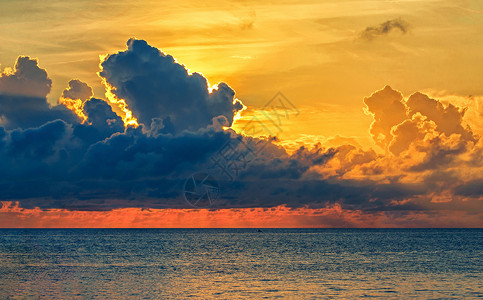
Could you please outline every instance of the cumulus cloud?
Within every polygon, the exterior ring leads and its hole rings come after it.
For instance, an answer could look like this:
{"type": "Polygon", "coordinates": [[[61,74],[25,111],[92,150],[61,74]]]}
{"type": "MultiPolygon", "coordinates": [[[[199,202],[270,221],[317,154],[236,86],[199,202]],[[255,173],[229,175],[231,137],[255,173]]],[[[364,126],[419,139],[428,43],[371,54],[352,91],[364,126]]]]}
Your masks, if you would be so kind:
{"type": "Polygon", "coordinates": [[[62,96],[64,98],[69,98],[73,100],[79,99],[80,100],[85,101],[89,99],[93,96],[93,93],[92,88],[85,83],[79,80],[75,79],[72,80],[68,82],[69,87],[63,91],[62,96]]]}
{"type": "Polygon", "coordinates": [[[458,108],[451,103],[444,107],[442,103],[434,99],[429,98],[427,95],[417,92],[410,96],[406,104],[408,108],[408,116],[411,117],[418,113],[425,116],[436,124],[436,130],[447,135],[456,134],[462,135],[464,138],[473,139],[473,133],[469,127],[464,128],[462,124],[462,120],[466,110],[458,108]]]}
{"type": "Polygon", "coordinates": [[[85,83],[79,80],[75,79],[70,81],[69,82],[68,87],[63,91],[62,95],[59,99],[59,103],[63,104],[79,117],[83,122],[87,120],[87,117],[84,112],[84,102],[93,96],[92,88],[85,83]]]}
{"type": "Polygon", "coordinates": [[[389,20],[380,24],[376,26],[371,26],[366,28],[361,34],[362,39],[371,40],[381,36],[387,35],[393,31],[398,30],[404,34],[408,31],[409,27],[409,23],[404,20],[400,18],[389,20]]]}
{"type": "Polygon", "coordinates": [[[37,60],[24,56],[20,56],[17,60],[13,69],[6,69],[0,76],[0,125],[7,129],[37,127],[50,121],[61,119],[73,124],[78,121],[76,116],[72,112],[62,105],[51,107],[47,101],[46,97],[50,92],[52,81],[48,76],[46,71],[38,66],[37,60]]]}
{"type": "MultiPolygon", "coordinates": [[[[150,126],[126,127],[124,121],[106,101],[92,97],[92,89],[86,84],[78,80],[71,80],[59,99],[59,105],[50,106],[45,97],[50,91],[50,81],[46,71],[40,68],[36,60],[20,57],[14,71],[5,72],[2,79],[9,84],[3,84],[0,93],[0,157],[3,167],[0,176],[3,188],[0,194],[0,198],[6,200],[21,199],[22,205],[43,207],[110,208],[126,205],[126,201],[136,196],[135,206],[154,206],[165,205],[165,199],[179,197],[179,187],[175,187],[178,181],[196,170],[196,165],[206,163],[208,156],[216,151],[233,135],[222,128],[232,124],[234,113],[243,106],[238,100],[234,100],[234,91],[222,82],[213,92],[209,93],[206,79],[200,75],[189,75],[184,67],[172,61],[166,66],[175,70],[183,69],[184,79],[171,81],[162,86],[171,93],[182,95],[191,88],[196,88],[196,81],[200,80],[204,82],[203,88],[188,92],[183,100],[193,103],[193,108],[186,107],[186,118],[182,111],[173,110],[167,115],[156,115],[146,123],[150,126]],[[145,199],[155,199],[153,204],[145,199]],[[39,86],[45,87],[40,94],[39,86]],[[196,117],[191,125],[189,120],[196,117]],[[184,122],[185,126],[175,126],[184,122]],[[205,110],[196,111],[197,107],[205,110]]],[[[168,72],[162,77],[148,79],[152,81],[171,80],[168,72]]],[[[156,94],[156,85],[148,85],[146,93],[156,94]]],[[[153,58],[153,64],[163,69],[163,63],[153,58]]],[[[162,112],[167,106],[157,105],[162,112]]],[[[150,51],[160,51],[147,45],[150,51]]]]}
{"type": "Polygon", "coordinates": [[[52,83],[51,79],[48,76],[46,71],[38,66],[38,61],[27,56],[19,56],[13,69],[6,69],[0,76],[0,90],[2,94],[20,96],[26,96],[42,98],[46,96],[50,91],[52,83]]]}
{"type": "Polygon", "coordinates": [[[58,208],[84,210],[107,210],[118,207],[142,207],[146,208],[187,207],[181,196],[184,180],[193,173],[202,170],[215,175],[223,189],[223,198],[218,200],[217,208],[250,207],[339,207],[364,212],[385,212],[431,211],[439,209],[470,211],[483,196],[478,186],[482,177],[481,140],[464,121],[466,110],[417,92],[406,99],[399,91],[388,86],[363,99],[367,113],[374,118],[369,131],[376,145],[386,151],[364,150],[352,139],[337,137],[324,145],[303,146],[289,154],[279,145],[277,137],[256,138],[242,135],[230,129],[235,115],[244,107],[228,84],[220,83],[210,90],[207,80],[200,73],[191,73],[172,57],[140,40],[129,39],[127,49],[102,59],[100,76],[106,83],[109,101],[93,97],[91,87],[78,80],[72,80],[59,98],[59,105],[50,106],[45,97],[50,91],[50,80],[45,70],[40,68],[36,60],[21,56],[12,71],[5,71],[0,79],[0,157],[3,166],[0,175],[0,200],[19,201],[22,207],[58,208]],[[237,151],[249,148],[253,154],[235,181],[228,180],[213,163],[213,159],[227,143],[235,142],[237,151]],[[124,116],[119,116],[110,105],[125,104],[123,112],[130,112],[140,126],[132,126],[124,116]],[[473,173],[465,176],[461,166],[473,173]],[[458,200],[445,202],[452,195],[458,200]]]}
{"type": "Polygon", "coordinates": [[[385,88],[364,99],[366,106],[366,110],[374,119],[371,125],[370,132],[374,140],[377,145],[393,154],[398,155],[409,149],[412,144],[416,142],[420,142],[416,148],[422,150],[431,148],[430,144],[439,145],[445,140],[453,135],[452,140],[457,139],[464,143],[475,143],[478,138],[472,131],[471,128],[463,123],[463,117],[466,110],[457,107],[452,104],[444,105],[440,102],[421,93],[417,92],[412,94],[406,102],[401,93],[387,86],[385,88]]]}
{"type": "Polygon", "coordinates": [[[82,114],[85,118],[87,122],[74,128],[74,136],[79,139],[88,144],[96,143],[105,139],[116,133],[124,133],[124,123],[121,117],[114,113],[111,106],[104,101],[96,98],[91,98],[91,99],[82,104],[82,114]]]}
{"type": "Polygon", "coordinates": [[[381,146],[381,147],[386,149],[392,139],[391,130],[395,125],[399,124],[407,118],[406,108],[402,102],[403,98],[401,93],[393,89],[389,86],[386,86],[385,88],[372,94],[371,96],[364,99],[364,103],[366,104],[368,112],[373,115],[374,119],[373,123],[371,125],[370,131],[377,145],[381,146]]]}
{"type": "Polygon", "coordinates": [[[391,130],[392,138],[389,145],[389,151],[396,155],[400,154],[404,151],[408,149],[412,142],[416,140],[424,137],[424,130],[420,126],[420,122],[417,120],[408,119],[397,125],[391,130]]]}
{"type": "Polygon", "coordinates": [[[128,49],[109,56],[100,64],[102,69],[99,74],[112,89],[113,93],[119,98],[125,100],[129,108],[140,124],[149,127],[153,118],[159,118],[163,120],[166,132],[178,133],[184,130],[196,130],[212,125],[212,119],[221,116],[225,116],[229,126],[232,124],[234,115],[243,108],[241,102],[235,99],[235,91],[225,83],[220,83],[210,92],[207,79],[201,73],[189,73],[186,67],[176,62],[174,58],[149,45],[143,40],[130,39],[127,44],[128,49]]]}

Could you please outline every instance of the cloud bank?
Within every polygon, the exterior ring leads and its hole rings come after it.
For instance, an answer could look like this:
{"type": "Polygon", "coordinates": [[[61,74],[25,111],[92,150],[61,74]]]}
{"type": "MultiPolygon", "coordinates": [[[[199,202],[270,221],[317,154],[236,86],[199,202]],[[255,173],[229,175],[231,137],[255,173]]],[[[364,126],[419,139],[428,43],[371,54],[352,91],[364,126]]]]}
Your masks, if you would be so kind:
{"type": "MultiPolygon", "coordinates": [[[[454,212],[460,215],[481,213],[483,165],[481,140],[464,121],[466,109],[438,101],[418,92],[407,97],[388,86],[364,99],[366,113],[373,117],[370,133],[376,145],[384,151],[365,150],[353,145],[340,145],[324,148],[320,144],[301,147],[291,155],[275,144],[276,138],[260,139],[239,134],[229,128],[244,106],[230,86],[222,82],[211,88],[201,73],[190,73],[185,66],[142,40],[130,39],[125,50],[102,58],[99,75],[106,87],[106,100],[93,97],[92,89],[81,81],[72,79],[60,97],[57,105],[49,105],[46,98],[51,88],[51,80],[35,59],[19,56],[14,68],[5,70],[0,77],[0,160],[2,164],[0,175],[0,200],[18,202],[24,208],[75,210],[110,210],[118,208],[187,208],[181,194],[184,181],[190,174],[202,170],[214,174],[222,187],[222,197],[212,209],[231,209],[283,207],[287,209],[321,209],[335,207],[360,214],[383,214],[385,218],[424,214],[430,218],[432,214],[454,212]],[[214,165],[212,159],[227,142],[238,141],[237,146],[252,145],[257,153],[234,181],[226,179],[214,165]]],[[[391,23],[378,31],[385,33],[396,25],[391,23]]]]}

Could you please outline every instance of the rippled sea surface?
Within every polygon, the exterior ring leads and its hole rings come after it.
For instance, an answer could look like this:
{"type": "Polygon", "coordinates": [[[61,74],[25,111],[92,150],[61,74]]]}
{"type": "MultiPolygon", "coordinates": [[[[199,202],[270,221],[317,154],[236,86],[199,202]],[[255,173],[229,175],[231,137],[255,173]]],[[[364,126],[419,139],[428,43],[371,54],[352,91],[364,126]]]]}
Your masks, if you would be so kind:
{"type": "Polygon", "coordinates": [[[264,229],[262,233],[254,229],[35,229],[24,230],[0,229],[0,299],[67,299],[155,299],[192,298],[196,299],[269,298],[307,299],[320,298],[362,298],[369,297],[438,299],[483,297],[483,229],[264,229]]]}

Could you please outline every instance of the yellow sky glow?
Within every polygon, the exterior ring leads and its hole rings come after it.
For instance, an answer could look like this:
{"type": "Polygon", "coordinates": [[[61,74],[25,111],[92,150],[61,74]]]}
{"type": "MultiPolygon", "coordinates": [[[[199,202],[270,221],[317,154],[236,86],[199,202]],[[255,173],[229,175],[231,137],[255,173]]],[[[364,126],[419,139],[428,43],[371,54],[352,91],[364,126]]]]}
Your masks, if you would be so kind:
{"type": "MultiPolygon", "coordinates": [[[[434,0],[412,1],[287,1],[271,4],[254,1],[221,1],[171,3],[154,1],[98,1],[86,0],[74,2],[55,0],[46,2],[25,1],[20,5],[14,1],[2,1],[0,13],[0,62],[4,68],[11,65],[20,54],[39,58],[40,66],[46,69],[53,80],[53,88],[49,98],[50,103],[57,103],[62,91],[73,77],[86,82],[94,88],[94,97],[105,98],[105,86],[96,75],[99,70],[99,54],[116,52],[124,49],[127,38],[134,37],[148,40],[150,44],[173,56],[192,71],[204,73],[212,85],[223,80],[237,92],[237,97],[250,108],[244,114],[252,114],[280,90],[301,109],[301,115],[286,124],[282,137],[293,142],[310,135],[328,139],[337,135],[354,139],[363,146],[373,145],[367,129],[372,119],[363,113],[363,98],[388,84],[408,95],[414,92],[429,89],[460,97],[483,96],[481,81],[483,74],[483,4],[478,0],[464,1],[434,0]],[[369,41],[361,38],[363,29],[397,18],[403,18],[410,26],[406,34],[396,31],[369,41]]],[[[134,124],[136,120],[131,116],[128,121],[134,124]]]]}

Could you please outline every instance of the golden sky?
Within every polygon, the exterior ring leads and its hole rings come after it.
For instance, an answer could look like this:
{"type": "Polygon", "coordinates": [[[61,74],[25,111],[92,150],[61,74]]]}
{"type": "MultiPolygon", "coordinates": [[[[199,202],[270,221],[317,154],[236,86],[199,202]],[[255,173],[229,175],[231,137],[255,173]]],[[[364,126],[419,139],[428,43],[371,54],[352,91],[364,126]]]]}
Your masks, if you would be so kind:
{"type": "Polygon", "coordinates": [[[76,220],[92,221],[89,226],[111,227],[117,222],[127,227],[300,227],[382,227],[481,226],[483,218],[483,159],[483,15],[482,0],[367,0],[279,1],[274,3],[255,1],[165,1],[89,0],[71,1],[3,0],[0,4],[0,154],[9,172],[0,175],[0,182],[11,194],[0,194],[0,211],[5,217],[0,227],[55,227],[60,222],[66,227],[75,227],[76,220]],[[167,191],[172,178],[185,176],[192,166],[203,165],[221,144],[219,136],[236,137],[253,117],[267,122],[265,104],[275,95],[284,95],[298,112],[285,119],[275,141],[262,151],[260,165],[251,166],[240,180],[244,190],[234,185],[225,206],[214,210],[184,210],[167,191]],[[232,89],[245,108],[229,130],[228,125],[241,104],[233,100],[232,89]],[[19,196],[31,182],[38,193],[19,196]],[[193,157],[191,150],[201,147],[207,156],[193,157]],[[107,100],[118,117],[103,100],[91,100],[91,86],[95,98],[107,100]],[[88,180],[94,188],[78,191],[88,180]],[[78,93],[82,87],[85,98],[65,95],[78,93]],[[169,123],[177,129],[167,135],[169,123]],[[188,102],[194,107],[175,107],[188,102]],[[127,193],[117,186],[126,183],[127,193]],[[213,86],[205,89],[204,78],[213,86]],[[44,178],[50,185],[43,189],[44,178]],[[122,155],[134,151],[131,158],[122,155]]]}
{"type": "Polygon", "coordinates": [[[3,67],[11,66],[19,54],[37,57],[54,82],[48,101],[55,103],[70,79],[77,78],[94,87],[95,96],[104,97],[104,91],[97,74],[100,54],[111,53],[124,48],[125,42],[130,37],[148,40],[152,45],[171,55],[192,70],[203,73],[212,85],[223,80],[237,92],[237,97],[250,107],[261,106],[278,91],[282,91],[292,102],[302,109],[302,114],[284,131],[285,138],[300,139],[302,134],[327,137],[338,135],[355,138],[365,146],[370,146],[371,142],[367,129],[372,120],[362,112],[362,99],[388,84],[407,95],[417,91],[459,96],[482,95],[483,59],[483,3],[479,1],[429,0],[413,1],[284,1],[273,3],[254,1],[185,1],[181,3],[172,1],[23,1],[2,1],[0,13],[0,61],[3,67]],[[368,38],[363,33],[367,27],[374,28],[387,21],[401,19],[408,28],[405,33],[396,28],[387,33],[368,38]]]}

